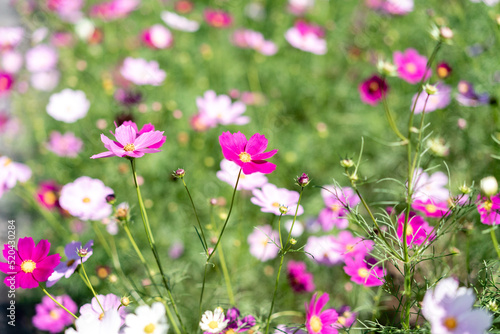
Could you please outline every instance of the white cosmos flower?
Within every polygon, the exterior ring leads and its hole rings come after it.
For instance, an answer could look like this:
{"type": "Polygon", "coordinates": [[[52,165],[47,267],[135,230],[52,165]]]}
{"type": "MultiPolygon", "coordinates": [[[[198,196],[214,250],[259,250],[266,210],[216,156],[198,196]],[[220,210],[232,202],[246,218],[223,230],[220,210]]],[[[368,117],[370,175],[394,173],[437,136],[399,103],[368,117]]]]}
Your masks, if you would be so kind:
{"type": "Polygon", "coordinates": [[[206,311],[202,316],[201,320],[199,324],[201,329],[205,332],[212,333],[214,334],[219,333],[224,330],[227,326],[229,319],[225,321],[225,316],[221,307],[219,307],[214,310],[214,312],[210,311],[206,311]]]}
{"type": "Polygon", "coordinates": [[[124,61],[122,66],[120,72],[124,78],[133,83],[137,85],[151,85],[158,86],[162,84],[166,76],[166,72],[160,69],[158,62],[154,61],[148,61],[141,58],[137,58],[127,57],[124,61]]]}
{"type": "Polygon", "coordinates": [[[171,28],[177,30],[189,32],[196,32],[199,28],[199,23],[188,19],[175,13],[167,11],[162,11],[161,16],[162,20],[171,28]]]}
{"type": "Polygon", "coordinates": [[[90,106],[90,102],[88,101],[84,92],[70,89],[65,89],[59,93],[54,94],[50,97],[49,102],[46,108],[47,113],[55,119],[67,123],[72,123],[86,116],[90,106]]]}
{"type": "Polygon", "coordinates": [[[121,326],[121,320],[120,316],[116,310],[108,310],[102,319],[99,319],[90,314],[81,315],[75,322],[76,329],[70,328],[65,331],[65,334],[118,334],[119,330],[121,326]]]}
{"type": "Polygon", "coordinates": [[[144,305],[137,308],[134,314],[128,314],[125,320],[125,326],[124,333],[127,334],[166,334],[168,330],[169,326],[167,323],[165,312],[166,312],[164,305],[160,302],[156,302],[150,306],[144,305]]]}

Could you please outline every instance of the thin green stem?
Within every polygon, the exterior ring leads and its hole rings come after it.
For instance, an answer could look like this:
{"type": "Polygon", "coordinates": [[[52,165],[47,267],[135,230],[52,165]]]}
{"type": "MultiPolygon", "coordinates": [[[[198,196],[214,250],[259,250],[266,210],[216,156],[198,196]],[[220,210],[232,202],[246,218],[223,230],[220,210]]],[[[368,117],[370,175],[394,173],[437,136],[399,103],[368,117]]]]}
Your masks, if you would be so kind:
{"type": "Polygon", "coordinates": [[[41,286],[40,287],[45,294],[53,301],[59,306],[76,319],[78,319],[78,317],[70,311],[55,299],[46,289],[41,286]]]}
{"type": "MultiPolygon", "coordinates": [[[[305,187],[301,187],[301,188],[297,205],[294,217],[290,230],[288,234],[287,241],[285,245],[285,249],[287,247],[290,241],[294,225],[296,221],[296,219],[302,196],[304,188],[305,187]]],[[[280,218],[281,220],[281,215],[280,218]]],[[[281,239],[280,240],[281,242],[281,239]]]]}
{"type": "Polygon", "coordinates": [[[495,230],[496,229],[491,229],[490,233],[491,235],[492,241],[494,245],[496,251],[499,258],[500,260],[500,250],[498,242],[496,237],[495,230]]]}
{"type": "Polygon", "coordinates": [[[81,261],[80,265],[81,267],[85,278],[88,283],[88,286],[92,292],[100,307],[103,313],[105,313],[105,311],[97,296],[97,295],[86,273],[83,260],[83,257],[81,257],[81,261]]]}
{"type": "Polygon", "coordinates": [[[410,327],[410,322],[411,300],[412,278],[411,264],[409,263],[405,263],[404,266],[404,289],[405,301],[404,310],[403,325],[404,329],[409,329],[410,327]]]}
{"type": "Polygon", "coordinates": [[[188,333],[179,314],[176,304],[171,293],[171,290],[167,282],[156,247],[154,239],[149,222],[147,214],[145,208],[137,179],[137,175],[135,165],[135,158],[130,159],[134,181],[139,203],[141,215],[146,233],[150,246],[161,275],[163,283],[167,291],[168,296],[173,307],[178,320],[183,332],[188,333]]]}
{"type": "Polygon", "coordinates": [[[231,284],[230,276],[227,268],[222,245],[219,249],[219,254],[218,252],[220,262],[226,285],[226,287],[229,299],[231,305],[235,305],[235,300],[231,284]]]}
{"type": "Polygon", "coordinates": [[[266,329],[265,334],[268,334],[269,332],[269,328],[271,320],[271,317],[274,306],[277,293],[280,275],[282,267],[284,260],[284,253],[282,253],[280,257],[280,263],[276,279],[274,293],[273,292],[273,297],[270,309],[267,320],[266,329]]]}
{"type": "Polygon", "coordinates": [[[184,179],[184,177],[181,178],[189,198],[195,215],[198,225],[200,229],[204,245],[205,251],[207,252],[207,256],[209,255],[208,252],[208,247],[206,239],[203,228],[200,221],[194,202],[188,188],[186,183],[184,179]]]}

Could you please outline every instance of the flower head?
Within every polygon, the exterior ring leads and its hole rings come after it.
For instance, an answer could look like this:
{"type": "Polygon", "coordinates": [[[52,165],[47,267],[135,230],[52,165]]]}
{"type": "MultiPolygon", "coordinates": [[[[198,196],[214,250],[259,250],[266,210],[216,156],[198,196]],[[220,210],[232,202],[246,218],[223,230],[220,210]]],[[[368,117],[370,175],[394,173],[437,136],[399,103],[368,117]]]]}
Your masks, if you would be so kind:
{"type": "Polygon", "coordinates": [[[82,242],[73,241],[69,243],[65,246],[65,254],[68,260],[64,261],[61,261],[52,274],[48,279],[47,287],[51,287],[56,283],[63,277],[68,278],[73,274],[76,269],[82,262],[86,262],[93,253],[92,247],[93,245],[93,240],[89,240],[85,245],[84,248],[87,249],[87,254],[83,257],[79,257],[78,251],[82,246],[82,242]]]}
{"type": "Polygon", "coordinates": [[[135,314],[129,314],[126,316],[124,334],[166,334],[169,327],[167,323],[165,306],[160,302],[154,302],[151,306],[145,305],[140,306],[135,310],[135,314]]]}
{"type": "Polygon", "coordinates": [[[415,110],[415,114],[418,114],[424,112],[424,106],[425,108],[425,113],[432,112],[438,110],[443,109],[449,105],[451,101],[451,87],[441,83],[436,84],[437,93],[430,95],[426,92],[424,90],[416,101],[418,93],[414,95],[412,101],[411,105],[412,109],[416,100],[415,110]]]}
{"type": "Polygon", "coordinates": [[[71,132],[67,132],[63,134],[56,131],[52,131],[50,135],[49,140],[46,144],[47,149],[51,151],[59,156],[64,157],[76,157],[83,147],[83,143],[81,139],[77,137],[71,132]]]}
{"type": "Polygon", "coordinates": [[[200,327],[203,331],[214,334],[222,332],[227,326],[229,319],[225,319],[224,313],[222,308],[219,307],[214,310],[214,312],[210,311],[206,311],[202,316],[201,320],[199,324],[200,327]]]}
{"type": "Polygon", "coordinates": [[[245,104],[241,102],[232,102],[230,97],[226,95],[217,95],[214,91],[210,90],[205,92],[203,97],[197,97],[196,102],[198,108],[198,112],[194,117],[193,121],[193,126],[196,130],[200,131],[215,127],[219,124],[224,125],[228,125],[232,124],[243,125],[250,122],[250,118],[242,115],[246,110],[245,104]]]}
{"type": "Polygon", "coordinates": [[[232,41],[235,46],[242,48],[247,48],[256,50],[262,54],[267,56],[271,56],[275,54],[278,50],[276,44],[271,41],[265,40],[263,35],[256,31],[245,29],[239,29],[234,32],[232,36],[232,41]]]}
{"type": "Polygon", "coordinates": [[[490,97],[488,93],[484,93],[480,94],[476,93],[473,84],[465,80],[461,80],[458,85],[458,93],[455,97],[459,104],[465,106],[474,107],[487,104],[490,102],[490,97]]]}
{"type": "Polygon", "coordinates": [[[488,225],[496,225],[500,224],[500,196],[498,195],[487,197],[481,197],[479,194],[476,203],[478,211],[480,215],[480,219],[481,223],[488,225]]]}
{"type": "Polygon", "coordinates": [[[285,39],[294,47],[301,50],[319,55],[323,55],[326,54],[327,50],[326,40],[324,38],[324,32],[322,28],[316,25],[308,23],[302,20],[300,20],[295,23],[294,27],[288,29],[285,35],[285,39]]]}
{"type": "MultiPolygon", "coordinates": [[[[223,159],[220,164],[221,170],[217,172],[217,176],[220,180],[225,182],[234,187],[235,184],[238,177],[240,167],[235,163],[225,159],[223,159]]],[[[241,174],[240,179],[238,183],[237,190],[253,190],[262,186],[268,183],[268,178],[263,174],[258,172],[249,175],[241,174]]]]}
{"type": "Polygon", "coordinates": [[[26,68],[31,72],[43,72],[47,71],[52,70],[56,67],[58,59],[58,54],[57,50],[50,46],[41,44],[36,46],[32,48],[26,52],[26,68]]]}
{"type": "Polygon", "coordinates": [[[278,255],[279,249],[277,245],[279,242],[279,235],[277,231],[273,230],[270,225],[266,225],[262,226],[256,227],[254,231],[248,236],[247,240],[250,246],[249,250],[251,255],[263,262],[273,259],[278,255]]]}
{"type": "Polygon", "coordinates": [[[277,152],[277,150],[273,150],[268,152],[264,152],[267,147],[268,141],[264,135],[254,134],[248,141],[245,136],[245,135],[240,132],[232,134],[228,131],[219,136],[219,142],[222,148],[222,153],[227,160],[232,161],[242,168],[242,172],[245,174],[250,174],[258,172],[265,174],[271,174],[277,166],[264,160],[274,156],[277,152]]]}
{"type": "Polygon", "coordinates": [[[312,273],[308,272],[306,266],[305,262],[297,262],[292,260],[288,262],[287,269],[287,274],[289,283],[292,288],[295,292],[310,292],[314,291],[315,287],[312,273]]]}
{"type": "Polygon", "coordinates": [[[60,263],[60,254],[48,255],[51,243],[47,240],[42,240],[35,246],[34,240],[31,237],[19,238],[16,250],[8,244],[4,245],[3,255],[6,260],[13,258],[15,262],[13,265],[10,260],[9,263],[0,262],[0,271],[8,275],[3,282],[9,287],[13,286],[16,290],[18,288],[29,289],[38,287],[39,283],[47,281],[53,272],[55,267],[60,263]],[[15,255],[12,254],[12,250],[15,250],[15,255]]]}
{"type": "Polygon", "coordinates": [[[142,58],[137,58],[127,57],[124,61],[122,66],[120,70],[121,75],[127,80],[137,85],[149,85],[158,86],[162,84],[166,77],[166,72],[160,69],[158,62],[154,61],[148,61],[142,58]]]}
{"type": "Polygon", "coordinates": [[[448,214],[449,206],[447,201],[439,202],[434,201],[430,199],[424,200],[416,200],[412,202],[412,209],[423,212],[425,216],[429,217],[440,218],[448,214]]]}
{"type": "Polygon", "coordinates": [[[55,119],[67,123],[73,123],[86,116],[90,107],[90,102],[88,101],[84,92],[72,90],[67,88],[60,92],[52,95],[46,108],[47,113],[55,119]]]}
{"type": "Polygon", "coordinates": [[[0,197],[6,192],[11,189],[15,186],[17,182],[25,182],[31,178],[32,172],[30,168],[26,165],[12,161],[11,159],[5,156],[0,156],[0,197]]]}
{"type": "Polygon", "coordinates": [[[377,75],[373,75],[373,76],[369,78],[364,81],[359,85],[358,90],[360,94],[362,102],[369,104],[373,106],[377,104],[381,101],[388,91],[388,87],[386,81],[382,78],[377,75]]]}
{"type": "Polygon", "coordinates": [[[163,25],[157,24],[143,31],[141,37],[144,43],[149,47],[155,49],[165,49],[170,47],[173,43],[173,36],[171,32],[166,28],[163,25]]]}
{"type": "Polygon", "coordinates": [[[222,10],[208,9],[207,8],[204,12],[204,16],[205,20],[210,26],[218,28],[226,28],[230,26],[232,22],[232,17],[229,13],[222,10]]]}
{"type": "Polygon", "coordinates": [[[347,216],[349,212],[348,208],[358,205],[360,202],[359,196],[349,187],[338,188],[335,184],[334,185],[326,186],[320,191],[326,206],[320,213],[318,219],[319,222],[322,226],[324,231],[329,231],[335,226],[338,228],[343,229],[347,228],[348,224],[347,216]]]}
{"type": "Polygon", "coordinates": [[[136,158],[144,156],[145,153],[156,153],[161,151],[159,149],[166,140],[166,136],[163,136],[164,131],[156,131],[153,125],[149,123],[143,126],[140,132],[134,122],[127,121],[115,129],[115,133],[111,132],[117,141],[111,140],[103,134],[101,134],[101,139],[105,147],[109,151],[92,156],[91,159],[110,157],[114,156],[136,158]]]}
{"type": "MultiPolygon", "coordinates": [[[[274,184],[268,183],[263,185],[261,189],[254,189],[252,192],[253,196],[251,199],[252,203],[261,207],[261,211],[272,213],[278,216],[281,215],[280,206],[286,206],[290,208],[288,212],[282,214],[294,215],[297,207],[298,201],[300,196],[298,192],[289,190],[284,188],[278,188],[274,184]]],[[[303,207],[300,204],[298,207],[297,216],[302,215],[304,211],[303,207]]]]}
{"type": "MultiPolygon", "coordinates": [[[[106,295],[97,295],[99,302],[97,301],[96,297],[92,298],[91,303],[88,303],[80,307],[80,312],[81,316],[88,316],[96,320],[102,320],[103,314],[100,304],[103,307],[105,314],[113,310],[117,310],[121,303],[121,299],[119,296],[112,294],[108,294],[106,295]]],[[[120,308],[118,311],[119,318],[122,325],[124,324],[127,313],[125,308],[120,308]]]]}
{"type": "Polygon", "coordinates": [[[415,84],[419,82],[423,79],[425,80],[430,77],[431,73],[431,69],[426,72],[427,61],[427,57],[421,55],[414,49],[406,49],[404,53],[397,51],[394,54],[394,64],[396,65],[398,74],[402,79],[412,84],[415,84]]]}
{"type": "Polygon", "coordinates": [[[49,181],[44,181],[40,182],[36,191],[36,198],[40,205],[50,210],[59,207],[58,198],[58,194],[60,190],[60,187],[55,181],[51,180],[49,181]]]}
{"type": "Polygon", "coordinates": [[[106,21],[109,21],[125,17],[127,16],[139,6],[141,0],[110,0],[112,1],[103,2],[96,4],[91,7],[90,14],[91,17],[96,17],[106,21]]]}
{"type": "Polygon", "coordinates": [[[337,321],[338,317],[337,312],[333,309],[322,310],[329,300],[329,295],[325,292],[321,297],[317,298],[317,294],[313,295],[309,304],[305,303],[306,315],[306,327],[309,334],[336,334],[338,333],[337,329],[331,326],[337,321]]]}
{"type": "MultiPolygon", "coordinates": [[[[49,333],[61,333],[65,327],[73,323],[73,317],[59,306],[47,296],[44,296],[41,303],[36,305],[36,313],[32,320],[33,325],[38,329],[42,331],[49,331],[49,333]]],[[[77,310],[77,304],[67,295],[53,297],[71,312],[75,313],[77,310]]]]}
{"type": "Polygon", "coordinates": [[[18,27],[2,26],[0,29],[0,51],[10,50],[16,47],[21,42],[24,35],[24,28],[18,27]]]}
{"type": "Polygon", "coordinates": [[[367,287],[379,286],[384,284],[384,277],[386,273],[384,269],[380,267],[374,266],[373,260],[368,260],[367,262],[361,257],[357,257],[353,258],[347,257],[345,260],[344,272],[350,276],[352,281],[358,284],[363,285],[367,287]]]}
{"type": "Polygon", "coordinates": [[[413,195],[415,200],[420,200],[425,201],[430,199],[435,202],[440,202],[447,201],[450,196],[449,190],[444,187],[448,184],[448,176],[442,172],[436,172],[430,175],[425,172],[420,168],[416,170],[413,178],[414,186],[413,185],[414,193],[413,195]]]}
{"type": "MultiPolygon", "coordinates": [[[[413,212],[410,212],[409,219],[407,226],[406,235],[405,239],[407,244],[411,247],[423,244],[425,240],[427,243],[431,240],[435,238],[435,233],[433,233],[433,229],[422,217],[417,215],[413,212]]],[[[405,213],[402,213],[398,219],[398,225],[397,234],[399,239],[403,240],[405,213]]]]}
{"type": "Polygon", "coordinates": [[[328,266],[333,266],[338,264],[342,262],[344,258],[343,253],[333,236],[326,235],[320,237],[310,236],[307,241],[304,251],[312,256],[317,263],[322,264],[328,266]]]}
{"type": "Polygon", "coordinates": [[[14,78],[12,74],[0,70],[0,97],[7,94],[11,91],[14,84],[14,78]]]}
{"type": "Polygon", "coordinates": [[[438,64],[436,68],[436,72],[439,78],[441,79],[445,79],[451,75],[452,69],[449,64],[446,63],[446,62],[442,62],[438,64]]]}
{"type": "Polygon", "coordinates": [[[167,11],[163,11],[161,14],[161,18],[165,23],[167,25],[171,28],[177,30],[189,32],[196,32],[199,28],[199,23],[188,19],[175,13],[167,11]]]}

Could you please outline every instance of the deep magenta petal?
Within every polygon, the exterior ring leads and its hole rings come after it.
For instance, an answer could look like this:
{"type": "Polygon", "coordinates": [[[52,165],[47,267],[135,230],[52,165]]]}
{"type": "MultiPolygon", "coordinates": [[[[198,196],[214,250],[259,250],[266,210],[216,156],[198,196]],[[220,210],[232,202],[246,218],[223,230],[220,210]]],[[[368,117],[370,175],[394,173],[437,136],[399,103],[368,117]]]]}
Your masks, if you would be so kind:
{"type": "Polygon", "coordinates": [[[36,267],[38,268],[45,269],[50,269],[53,271],[56,266],[60,263],[61,256],[58,254],[54,254],[49,256],[48,256],[40,262],[36,263],[36,267]]]}
{"type": "Polygon", "coordinates": [[[16,275],[18,276],[22,276],[20,278],[19,286],[24,289],[30,289],[38,287],[39,285],[38,280],[37,282],[31,273],[29,273],[29,274],[21,272],[20,275],[16,275]]]}
{"type": "Polygon", "coordinates": [[[34,240],[30,237],[26,237],[24,238],[20,238],[18,242],[18,250],[20,258],[24,261],[32,258],[32,254],[35,246],[34,240]]]}
{"type": "Polygon", "coordinates": [[[323,293],[319,299],[317,301],[315,307],[315,313],[320,313],[322,308],[326,305],[329,300],[329,296],[328,293],[323,293]]]}
{"type": "Polygon", "coordinates": [[[245,150],[248,153],[252,156],[264,152],[267,147],[268,143],[268,141],[265,136],[258,133],[256,133],[249,139],[247,144],[245,150]]]}
{"type": "Polygon", "coordinates": [[[242,151],[244,153],[247,142],[245,135],[239,132],[232,134],[228,131],[223,133],[219,137],[219,142],[223,150],[228,150],[238,156],[242,151]]]}
{"type": "Polygon", "coordinates": [[[150,123],[146,123],[148,124],[144,124],[142,128],[138,133],[138,136],[144,133],[149,132],[155,131],[155,127],[150,123]]]}
{"type": "Polygon", "coordinates": [[[40,269],[36,268],[32,273],[37,282],[43,282],[47,281],[54,271],[53,269],[49,269],[41,268],[40,269]]]}
{"type": "Polygon", "coordinates": [[[267,152],[254,155],[252,155],[252,160],[264,160],[269,158],[275,155],[278,151],[276,148],[275,150],[274,150],[267,152]]]}
{"type": "Polygon", "coordinates": [[[276,165],[272,163],[263,160],[259,160],[257,161],[252,161],[248,163],[243,163],[242,167],[243,171],[243,173],[247,175],[252,173],[259,172],[265,174],[269,174],[273,172],[276,168],[276,165]]]}
{"type": "Polygon", "coordinates": [[[20,278],[19,280],[20,275],[19,273],[15,275],[7,275],[4,280],[5,285],[10,288],[10,287],[13,283],[15,289],[19,288],[20,278]]]}
{"type": "Polygon", "coordinates": [[[46,258],[50,250],[50,242],[47,240],[42,239],[36,246],[34,249],[32,256],[32,260],[35,262],[39,262],[45,258],[46,258]]]}

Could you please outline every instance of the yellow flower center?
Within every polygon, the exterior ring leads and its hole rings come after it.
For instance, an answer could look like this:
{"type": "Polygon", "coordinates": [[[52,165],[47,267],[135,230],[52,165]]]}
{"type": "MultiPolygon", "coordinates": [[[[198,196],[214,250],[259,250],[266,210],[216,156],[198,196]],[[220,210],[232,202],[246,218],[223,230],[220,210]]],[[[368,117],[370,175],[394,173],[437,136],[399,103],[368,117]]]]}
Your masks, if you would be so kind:
{"type": "Polygon", "coordinates": [[[406,235],[408,236],[413,235],[414,231],[411,225],[408,225],[407,228],[406,235]]]}
{"type": "Polygon", "coordinates": [[[280,206],[278,202],[273,202],[272,205],[274,207],[279,207],[280,206]]]}
{"type": "Polygon", "coordinates": [[[91,199],[88,197],[86,197],[82,199],[83,204],[84,203],[88,203],[91,202],[91,199]]]}
{"type": "Polygon", "coordinates": [[[483,206],[485,210],[490,211],[491,211],[493,204],[491,200],[487,200],[484,204],[483,206]]]}
{"type": "Polygon", "coordinates": [[[128,152],[136,150],[135,149],[135,145],[130,143],[124,146],[124,150],[128,152]]]}
{"type": "Polygon", "coordinates": [[[70,267],[72,265],[74,265],[72,264],[76,261],[73,259],[69,260],[67,263],[67,267],[70,267]]]}
{"type": "Polygon", "coordinates": [[[343,326],[346,324],[346,318],[342,316],[340,316],[337,321],[337,322],[343,326]]]}
{"type": "Polygon", "coordinates": [[[230,329],[226,331],[225,334],[235,334],[235,331],[232,329],[230,329]]]}
{"type": "Polygon", "coordinates": [[[361,278],[365,278],[368,277],[369,273],[367,269],[365,268],[359,268],[358,270],[358,274],[361,278]]]}
{"type": "Polygon", "coordinates": [[[459,82],[458,88],[459,92],[463,94],[467,93],[469,89],[469,87],[466,83],[462,82],[460,84],[459,82]]]}
{"type": "Polygon", "coordinates": [[[443,324],[447,329],[452,330],[456,328],[458,324],[457,323],[456,319],[453,317],[449,317],[444,320],[443,324]]]}
{"type": "Polygon", "coordinates": [[[7,157],[4,163],[4,167],[8,166],[11,162],[12,164],[12,160],[8,158],[7,157]]]}
{"type": "Polygon", "coordinates": [[[54,310],[51,310],[49,314],[52,319],[56,320],[60,318],[60,314],[54,310]]]}
{"type": "Polygon", "coordinates": [[[427,204],[429,205],[426,205],[425,209],[426,207],[426,209],[429,213],[433,213],[437,211],[437,207],[436,206],[432,204],[427,204]]]}
{"type": "Polygon", "coordinates": [[[323,326],[322,325],[321,319],[317,316],[312,316],[309,323],[311,328],[314,333],[319,333],[321,330],[323,326]]]}
{"type": "Polygon", "coordinates": [[[26,273],[31,273],[35,270],[36,266],[36,264],[34,261],[30,260],[26,260],[22,262],[21,266],[21,270],[26,273]]]}
{"type": "Polygon", "coordinates": [[[247,152],[243,152],[239,154],[239,157],[241,161],[247,163],[245,162],[249,162],[251,161],[251,157],[250,154],[246,153],[247,152]]]}
{"type": "Polygon", "coordinates": [[[407,71],[411,74],[415,74],[417,70],[417,68],[415,64],[411,63],[410,63],[405,66],[406,71],[407,71]]]}
{"type": "Polygon", "coordinates": [[[448,74],[448,70],[444,67],[439,67],[437,70],[438,76],[442,78],[447,76],[448,74]]]}
{"type": "Polygon", "coordinates": [[[155,325],[152,323],[148,324],[148,325],[144,327],[144,333],[150,334],[154,332],[155,328],[155,325]]]}
{"type": "Polygon", "coordinates": [[[105,314],[103,313],[100,314],[98,319],[101,320],[103,319],[105,314]]]}
{"type": "Polygon", "coordinates": [[[57,199],[56,195],[51,191],[50,191],[43,194],[43,200],[46,204],[50,205],[54,205],[57,199]]]}
{"type": "Polygon", "coordinates": [[[370,92],[374,92],[378,91],[380,86],[379,85],[377,82],[371,82],[368,87],[370,92]]]}
{"type": "Polygon", "coordinates": [[[209,328],[214,329],[218,327],[219,325],[217,321],[213,321],[212,319],[208,325],[209,328]]]}
{"type": "Polygon", "coordinates": [[[341,208],[341,206],[337,204],[333,204],[331,207],[331,210],[334,212],[339,212],[341,208]]]}
{"type": "Polygon", "coordinates": [[[346,248],[347,252],[351,252],[354,248],[354,245],[349,244],[345,246],[347,247],[346,248]]]}

